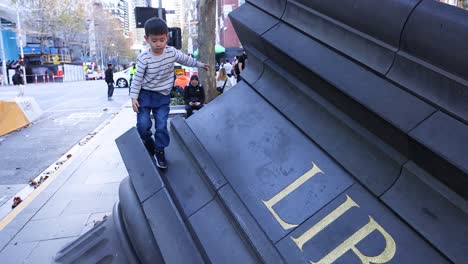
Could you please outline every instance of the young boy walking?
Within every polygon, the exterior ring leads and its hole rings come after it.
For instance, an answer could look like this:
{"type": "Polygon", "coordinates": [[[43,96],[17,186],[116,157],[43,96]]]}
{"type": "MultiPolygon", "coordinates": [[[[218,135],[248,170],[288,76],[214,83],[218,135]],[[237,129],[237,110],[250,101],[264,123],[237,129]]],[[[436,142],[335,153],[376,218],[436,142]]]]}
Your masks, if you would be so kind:
{"type": "Polygon", "coordinates": [[[151,18],[144,24],[145,34],[145,41],[150,45],[149,49],[140,53],[137,59],[137,70],[130,89],[130,97],[132,101],[133,110],[137,113],[137,129],[148,151],[155,156],[156,164],[159,168],[167,168],[167,163],[165,157],[164,150],[169,144],[169,134],[167,128],[167,121],[169,112],[170,96],[170,92],[173,85],[174,62],[191,67],[200,67],[208,71],[209,67],[207,64],[199,62],[176,49],[167,45],[168,37],[168,28],[165,22],[158,18],[151,18]],[[154,141],[151,132],[152,123],[150,116],[151,111],[154,114],[155,125],[154,141]]]}

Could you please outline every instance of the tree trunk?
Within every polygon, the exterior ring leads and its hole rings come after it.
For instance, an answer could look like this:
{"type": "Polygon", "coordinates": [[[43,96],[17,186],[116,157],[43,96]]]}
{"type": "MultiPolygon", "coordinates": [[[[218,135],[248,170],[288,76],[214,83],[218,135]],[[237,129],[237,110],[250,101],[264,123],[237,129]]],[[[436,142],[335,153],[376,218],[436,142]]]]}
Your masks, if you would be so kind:
{"type": "Polygon", "coordinates": [[[215,97],[217,93],[215,85],[216,82],[215,77],[215,17],[216,0],[199,0],[199,12],[198,43],[199,45],[198,60],[210,65],[210,70],[205,72],[202,68],[198,70],[201,84],[202,83],[205,89],[206,99],[206,104],[215,97]]]}

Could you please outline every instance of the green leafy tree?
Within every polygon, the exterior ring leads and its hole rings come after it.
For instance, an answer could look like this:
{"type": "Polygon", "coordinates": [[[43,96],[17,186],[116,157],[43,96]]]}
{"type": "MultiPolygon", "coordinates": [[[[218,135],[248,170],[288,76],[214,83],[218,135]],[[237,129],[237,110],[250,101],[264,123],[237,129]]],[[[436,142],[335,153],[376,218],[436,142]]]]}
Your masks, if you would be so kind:
{"type": "Polygon", "coordinates": [[[136,59],[135,53],[130,49],[131,45],[130,39],[125,38],[122,27],[120,21],[105,10],[101,9],[95,9],[94,16],[95,27],[96,35],[96,40],[97,44],[104,54],[114,57],[118,55],[120,63],[127,63],[136,59]]]}
{"type": "MultiPolygon", "coordinates": [[[[85,14],[84,6],[73,0],[28,0],[18,2],[18,10],[22,19],[23,32],[34,37],[39,41],[41,53],[45,52],[45,46],[55,46],[55,38],[61,38],[66,46],[80,38],[86,33],[85,14]]],[[[16,5],[16,1],[11,2],[16,5]]]]}

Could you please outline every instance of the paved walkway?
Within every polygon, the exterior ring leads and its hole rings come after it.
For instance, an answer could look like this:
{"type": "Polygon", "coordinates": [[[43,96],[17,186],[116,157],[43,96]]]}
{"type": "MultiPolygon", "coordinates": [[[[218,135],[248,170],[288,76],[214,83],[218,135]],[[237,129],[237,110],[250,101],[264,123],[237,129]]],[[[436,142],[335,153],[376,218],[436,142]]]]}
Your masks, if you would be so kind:
{"type": "Polygon", "coordinates": [[[67,154],[73,154],[69,159],[65,158],[62,166],[55,172],[6,217],[0,221],[0,259],[2,264],[26,263],[51,263],[57,251],[66,244],[72,241],[93,227],[95,222],[102,220],[104,216],[110,214],[113,206],[118,199],[118,189],[120,181],[128,175],[114,140],[135,124],[135,114],[130,107],[126,106],[110,120],[106,121],[78,145],[71,149],[67,154]]]}

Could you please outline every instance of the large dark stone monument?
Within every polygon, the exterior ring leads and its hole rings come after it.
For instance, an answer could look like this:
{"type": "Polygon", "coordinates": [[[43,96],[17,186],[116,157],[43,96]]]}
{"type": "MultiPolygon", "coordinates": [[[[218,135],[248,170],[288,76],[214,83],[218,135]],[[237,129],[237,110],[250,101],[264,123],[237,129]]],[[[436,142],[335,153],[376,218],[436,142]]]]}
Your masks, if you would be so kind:
{"type": "Polygon", "coordinates": [[[176,118],[171,121],[171,146],[167,149],[168,171],[157,171],[134,128],[118,138],[117,143],[130,175],[121,183],[120,196],[112,217],[58,253],[56,261],[60,263],[404,263],[468,263],[468,73],[468,12],[430,0],[362,0],[322,1],[250,0],[229,15],[248,55],[247,67],[241,82],[188,119],[176,118]]]}

